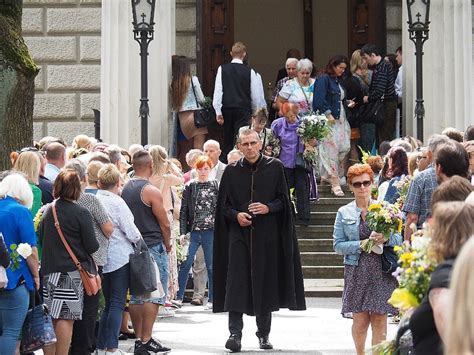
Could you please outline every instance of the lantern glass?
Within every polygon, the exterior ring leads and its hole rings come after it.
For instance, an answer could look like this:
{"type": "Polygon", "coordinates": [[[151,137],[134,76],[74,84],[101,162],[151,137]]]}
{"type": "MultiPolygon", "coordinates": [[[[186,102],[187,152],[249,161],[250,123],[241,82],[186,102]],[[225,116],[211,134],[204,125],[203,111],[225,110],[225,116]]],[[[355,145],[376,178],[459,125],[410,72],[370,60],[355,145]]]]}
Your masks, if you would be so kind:
{"type": "Polygon", "coordinates": [[[423,30],[427,28],[429,23],[429,14],[430,0],[407,0],[408,15],[409,19],[408,24],[409,22],[409,27],[413,30],[423,30]]]}
{"type": "Polygon", "coordinates": [[[153,21],[155,5],[155,0],[131,0],[132,4],[133,20],[133,25],[135,30],[152,30],[154,23],[153,21]]]}

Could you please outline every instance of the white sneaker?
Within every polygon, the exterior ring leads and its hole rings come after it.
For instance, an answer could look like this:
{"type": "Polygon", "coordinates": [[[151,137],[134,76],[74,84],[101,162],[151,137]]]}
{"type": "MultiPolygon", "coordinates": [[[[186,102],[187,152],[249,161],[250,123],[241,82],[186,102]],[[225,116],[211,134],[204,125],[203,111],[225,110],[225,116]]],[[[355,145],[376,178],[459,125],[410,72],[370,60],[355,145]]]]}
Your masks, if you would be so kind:
{"type": "Polygon", "coordinates": [[[213,308],[213,303],[211,302],[207,302],[206,307],[205,305],[205,310],[212,310],[213,308]]]}
{"type": "Polygon", "coordinates": [[[159,313],[158,316],[160,318],[174,317],[175,315],[175,310],[170,307],[160,307],[159,313]]]}

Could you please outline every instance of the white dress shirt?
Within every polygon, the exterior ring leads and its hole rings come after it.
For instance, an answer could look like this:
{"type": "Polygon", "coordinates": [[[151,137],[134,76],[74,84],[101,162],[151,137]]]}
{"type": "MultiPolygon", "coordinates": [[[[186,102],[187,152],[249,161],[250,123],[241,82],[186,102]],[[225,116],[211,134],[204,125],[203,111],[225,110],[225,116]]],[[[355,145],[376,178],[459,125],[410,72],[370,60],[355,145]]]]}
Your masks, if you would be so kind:
{"type": "Polygon", "coordinates": [[[403,70],[401,65],[400,67],[397,74],[397,76],[394,85],[395,92],[398,97],[401,98],[402,96],[402,72],[403,70]]]}
{"type": "MultiPolygon", "coordinates": [[[[251,103],[253,112],[262,107],[266,107],[266,104],[261,76],[252,69],[251,70],[251,85],[250,89],[251,93],[251,103]]],[[[220,65],[216,74],[215,86],[213,100],[213,106],[217,115],[222,115],[222,99],[223,95],[222,80],[222,70],[220,65]]],[[[231,63],[243,64],[243,61],[240,59],[233,59],[231,63]]]]}
{"type": "Polygon", "coordinates": [[[54,182],[58,174],[59,174],[60,170],[57,166],[56,166],[52,164],[48,163],[45,165],[45,169],[44,176],[45,177],[52,182],[54,182]]]}

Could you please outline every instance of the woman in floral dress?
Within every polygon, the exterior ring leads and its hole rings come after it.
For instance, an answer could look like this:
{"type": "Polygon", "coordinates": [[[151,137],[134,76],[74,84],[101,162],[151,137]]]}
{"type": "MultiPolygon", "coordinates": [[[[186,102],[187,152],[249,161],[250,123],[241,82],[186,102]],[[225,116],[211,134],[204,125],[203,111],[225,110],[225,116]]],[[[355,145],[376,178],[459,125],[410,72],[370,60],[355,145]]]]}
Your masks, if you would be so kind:
{"type": "Polygon", "coordinates": [[[182,303],[189,272],[194,261],[195,255],[199,246],[202,246],[207,271],[209,288],[207,309],[212,309],[213,289],[212,269],[214,222],[218,191],[218,185],[217,180],[213,180],[209,181],[209,174],[213,166],[212,161],[206,156],[201,156],[196,163],[196,169],[198,178],[186,185],[184,190],[180,214],[180,233],[183,237],[186,233],[190,233],[190,243],[186,260],[180,267],[178,279],[179,289],[177,296],[177,301],[182,303]]]}
{"type": "Polygon", "coordinates": [[[327,138],[322,141],[319,147],[320,157],[321,179],[328,181],[331,185],[331,192],[336,196],[344,196],[344,192],[341,190],[339,177],[344,175],[344,167],[341,165],[350,149],[350,126],[346,118],[346,106],[350,107],[354,107],[354,102],[345,98],[345,91],[341,83],[341,78],[347,68],[348,64],[347,58],[341,55],[337,55],[329,60],[326,69],[326,73],[319,78],[315,85],[315,94],[313,102],[313,110],[327,116],[331,133],[327,138]]]}

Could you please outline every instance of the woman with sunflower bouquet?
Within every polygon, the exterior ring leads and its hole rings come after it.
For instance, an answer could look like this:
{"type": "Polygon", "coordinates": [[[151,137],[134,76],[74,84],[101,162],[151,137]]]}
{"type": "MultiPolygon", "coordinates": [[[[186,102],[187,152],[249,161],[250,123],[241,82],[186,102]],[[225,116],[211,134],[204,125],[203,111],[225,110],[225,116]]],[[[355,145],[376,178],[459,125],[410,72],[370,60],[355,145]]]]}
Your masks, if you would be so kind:
{"type": "Polygon", "coordinates": [[[391,274],[382,272],[382,256],[373,252],[364,252],[362,247],[365,239],[377,245],[395,246],[402,243],[402,236],[398,233],[391,233],[387,241],[382,233],[376,233],[369,227],[367,217],[369,205],[375,201],[371,200],[371,189],[375,175],[368,164],[355,164],[349,168],[347,175],[349,186],[355,197],[354,201],[342,207],[338,210],[334,227],[333,243],[335,252],[344,256],[344,284],[342,312],[342,316],[353,319],[352,334],[357,353],[363,355],[369,324],[372,330],[372,345],[377,344],[384,340],[387,332],[387,313],[396,314],[396,309],[387,303],[393,291],[398,285],[397,281],[391,274]]]}

